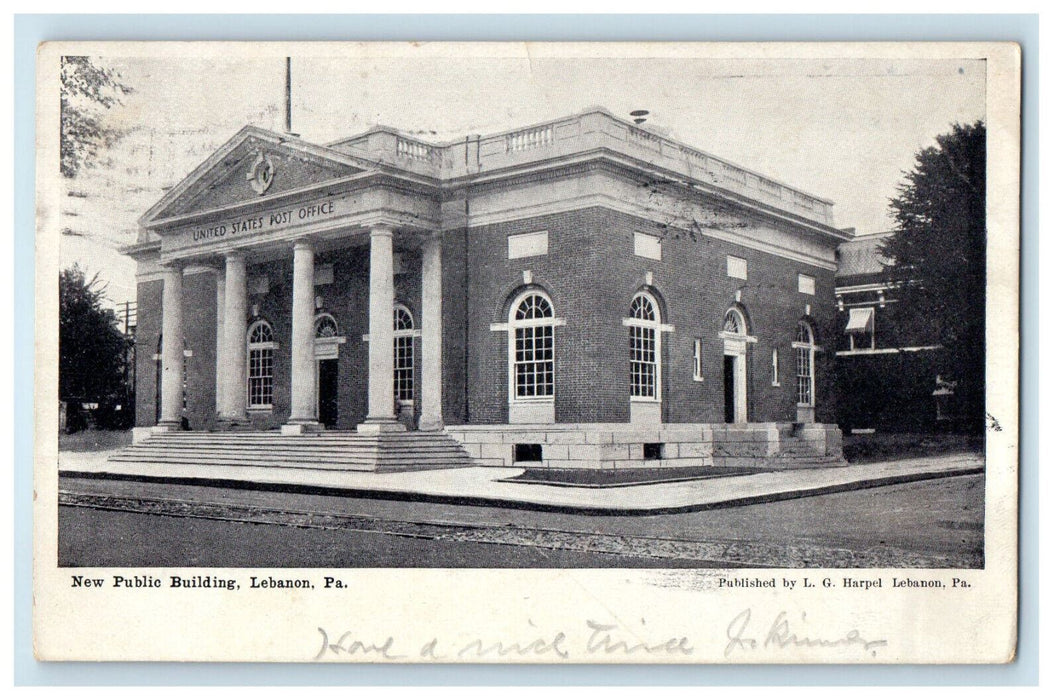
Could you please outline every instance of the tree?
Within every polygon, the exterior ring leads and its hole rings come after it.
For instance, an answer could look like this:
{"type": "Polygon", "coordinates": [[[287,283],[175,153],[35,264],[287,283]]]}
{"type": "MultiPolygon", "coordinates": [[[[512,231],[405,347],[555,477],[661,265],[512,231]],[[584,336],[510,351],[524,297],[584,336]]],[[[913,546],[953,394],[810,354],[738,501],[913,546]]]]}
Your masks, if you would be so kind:
{"type": "Polygon", "coordinates": [[[916,154],[916,167],[905,175],[889,208],[898,228],[880,248],[894,292],[901,305],[898,328],[908,343],[920,345],[942,345],[938,366],[944,380],[957,382],[956,403],[961,413],[981,427],[984,413],[985,355],[986,241],[985,210],[986,130],[982,121],[971,125],[954,124],[950,132],[937,136],[936,143],[916,154]]]}
{"type": "MultiPolygon", "coordinates": [[[[113,310],[104,308],[105,292],[97,276],[87,281],[83,271],[76,265],[60,272],[59,283],[60,332],[59,337],[59,399],[76,406],[83,402],[96,402],[104,406],[118,402],[125,403],[124,369],[131,343],[118,328],[117,317],[113,310]]],[[[73,425],[67,424],[72,430],[79,427],[75,416],[73,425]]]]}
{"type": "Polygon", "coordinates": [[[92,163],[101,148],[112,145],[124,132],[106,125],[102,118],[103,112],[120,103],[120,96],[129,94],[134,90],[120,82],[121,75],[114,70],[96,66],[86,56],[62,56],[61,61],[60,113],[60,166],[63,177],[73,177],[84,167],[92,163]]]}

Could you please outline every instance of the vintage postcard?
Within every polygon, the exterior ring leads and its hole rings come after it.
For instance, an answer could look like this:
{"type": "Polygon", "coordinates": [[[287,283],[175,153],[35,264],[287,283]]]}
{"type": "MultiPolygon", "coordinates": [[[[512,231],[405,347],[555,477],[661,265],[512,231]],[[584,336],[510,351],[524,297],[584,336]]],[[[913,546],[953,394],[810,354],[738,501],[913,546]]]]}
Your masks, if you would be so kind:
{"type": "Polygon", "coordinates": [[[1019,287],[1020,53],[1018,44],[222,43],[56,43],[38,49],[34,641],[40,660],[150,660],[503,663],[1005,663],[1016,655],[1019,287]]]}

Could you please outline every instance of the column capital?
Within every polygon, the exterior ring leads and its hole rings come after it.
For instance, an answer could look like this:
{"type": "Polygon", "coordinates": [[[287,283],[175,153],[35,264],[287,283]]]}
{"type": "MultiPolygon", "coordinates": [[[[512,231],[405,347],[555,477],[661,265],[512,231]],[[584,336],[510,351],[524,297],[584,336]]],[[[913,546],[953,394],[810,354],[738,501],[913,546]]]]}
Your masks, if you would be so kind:
{"type": "Polygon", "coordinates": [[[179,260],[174,260],[162,264],[161,266],[163,273],[174,273],[178,274],[183,273],[185,266],[184,262],[179,260]]]}
{"type": "Polygon", "coordinates": [[[393,226],[385,225],[375,225],[370,230],[370,236],[375,237],[380,236],[393,237],[395,231],[393,226]]]}
{"type": "Polygon", "coordinates": [[[314,250],[314,243],[312,239],[308,237],[300,238],[293,242],[292,246],[292,250],[314,250]]]}
{"type": "Polygon", "coordinates": [[[241,250],[236,250],[234,251],[229,251],[224,254],[225,261],[245,261],[247,255],[241,250]]]}

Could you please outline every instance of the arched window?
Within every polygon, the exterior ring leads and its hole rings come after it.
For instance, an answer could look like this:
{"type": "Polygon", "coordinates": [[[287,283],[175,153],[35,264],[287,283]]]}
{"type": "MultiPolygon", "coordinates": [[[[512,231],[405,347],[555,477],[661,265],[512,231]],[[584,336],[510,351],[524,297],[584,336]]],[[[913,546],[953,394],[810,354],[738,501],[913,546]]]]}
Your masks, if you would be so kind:
{"type": "Polygon", "coordinates": [[[531,291],[519,296],[512,304],[509,322],[511,395],[513,401],[554,398],[554,336],[555,314],[551,301],[543,292],[531,291]]]}
{"type": "Polygon", "coordinates": [[[411,312],[404,306],[399,304],[394,306],[394,390],[395,400],[401,402],[411,402],[414,398],[414,339],[415,331],[413,318],[411,312]]]}
{"type": "Polygon", "coordinates": [[[260,319],[250,326],[247,336],[247,408],[271,408],[273,401],[273,380],[274,354],[278,346],[274,339],[273,329],[269,323],[260,319]]]}
{"type": "Polygon", "coordinates": [[[633,298],[630,308],[629,335],[630,369],[630,395],[632,399],[658,401],[659,397],[658,382],[659,372],[659,358],[660,316],[656,299],[642,291],[633,298]]]}
{"type": "Polygon", "coordinates": [[[724,332],[736,335],[743,336],[747,335],[747,327],[746,320],[738,309],[734,308],[730,308],[726,313],[724,320],[724,332]]]}
{"type": "Polygon", "coordinates": [[[317,316],[315,320],[315,338],[333,338],[338,336],[338,326],[336,320],[330,314],[322,313],[317,316]]]}
{"type": "Polygon", "coordinates": [[[813,407],[815,399],[814,354],[814,338],[813,331],[808,323],[800,320],[798,328],[797,338],[793,345],[796,357],[797,397],[797,403],[799,407],[813,407]]]}

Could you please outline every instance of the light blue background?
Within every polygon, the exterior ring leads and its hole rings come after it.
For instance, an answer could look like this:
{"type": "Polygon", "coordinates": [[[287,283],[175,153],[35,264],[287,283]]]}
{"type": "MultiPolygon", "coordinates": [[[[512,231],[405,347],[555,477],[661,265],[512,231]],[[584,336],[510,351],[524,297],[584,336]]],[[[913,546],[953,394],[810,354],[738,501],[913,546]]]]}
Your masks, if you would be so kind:
{"type": "Polygon", "coordinates": [[[116,15],[20,15],[15,17],[15,156],[14,235],[15,541],[15,682],[19,685],[504,685],[1006,685],[1038,683],[1038,167],[1038,17],[1034,15],[732,15],[490,16],[116,15]],[[542,40],[785,41],[1016,40],[1023,46],[1023,193],[1021,373],[1022,395],[1020,575],[1020,624],[1018,662],[1012,665],[967,667],[865,666],[669,666],[664,668],[577,666],[397,666],[277,664],[39,663],[33,659],[31,614],[34,199],[34,65],[36,44],[45,40],[542,40]]]}

